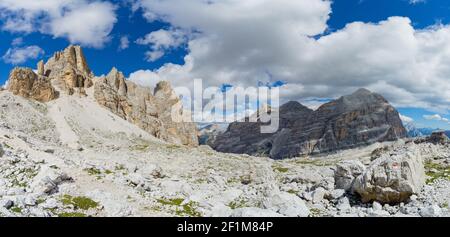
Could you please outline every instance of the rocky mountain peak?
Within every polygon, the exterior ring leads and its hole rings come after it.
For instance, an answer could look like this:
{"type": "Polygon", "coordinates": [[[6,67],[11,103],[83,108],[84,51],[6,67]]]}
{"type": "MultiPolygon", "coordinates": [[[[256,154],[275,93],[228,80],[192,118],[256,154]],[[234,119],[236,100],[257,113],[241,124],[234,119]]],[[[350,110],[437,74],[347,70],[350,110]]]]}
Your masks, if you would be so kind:
{"type": "Polygon", "coordinates": [[[176,94],[171,85],[170,82],[166,81],[160,81],[156,86],[154,90],[154,96],[161,99],[174,100],[178,100],[179,98],[176,94]]]}
{"type": "Polygon", "coordinates": [[[373,93],[369,90],[364,88],[361,88],[359,89],[352,94],[352,95],[356,96],[365,95],[369,95],[373,93]]]}
{"type": "Polygon", "coordinates": [[[332,112],[343,113],[347,111],[357,110],[366,107],[370,107],[374,104],[382,106],[389,107],[389,102],[385,98],[378,94],[362,88],[351,94],[343,96],[335,100],[325,104],[319,107],[318,111],[324,111],[327,113],[332,112]]]}
{"type": "Polygon", "coordinates": [[[393,107],[380,95],[364,89],[360,89],[356,92],[325,104],[315,111],[309,109],[297,102],[290,102],[280,107],[280,128],[276,134],[259,134],[261,124],[255,123],[232,123],[227,131],[217,137],[213,147],[218,151],[236,153],[244,153],[254,155],[266,155],[276,159],[286,158],[325,152],[332,152],[337,150],[353,148],[379,142],[395,140],[406,136],[406,131],[402,124],[397,110],[393,107]]]}
{"type": "Polygon", "coordinates": [[[53,84],[59,89],[70,95],[77,91],[81,95],[85,95],[85,88],[90,88],[93,84],[92,80],[94,76],[87,63],[86,59],[80,46],[71,45],[62,51],[57,52],[45,63],[44,68],[45,76],[56,83],[53,84]]]}
{"type": "Polygon", "coordinates": [[[281,113],[296,112],[311,112],[313,111],[309,108],[296,101],[290,101],[285,104],[284,104],[280,107],[280,111],[281,113]]]}

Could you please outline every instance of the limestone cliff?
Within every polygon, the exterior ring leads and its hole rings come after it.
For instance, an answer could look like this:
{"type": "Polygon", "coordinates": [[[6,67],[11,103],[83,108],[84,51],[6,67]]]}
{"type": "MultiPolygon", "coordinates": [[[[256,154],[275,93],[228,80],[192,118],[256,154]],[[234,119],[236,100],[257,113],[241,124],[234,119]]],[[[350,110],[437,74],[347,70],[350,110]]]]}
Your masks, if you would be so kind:
{"type": "Polygon", "coordinates": [[[197,131],[196,127],[193,123],[177,122],[173,122],[172,113],[182,116],[185,115],[181,105],[181,101],[175,93],[168,82],[163,81],[158,84],[153,92],[148,88],[139,86],[132,82],[126,81],[124,75],[114,67],[108,75],[97,80],[94,87],[94,95],[98,103],[124,119],[138,126],[158,138],[173,143],[194,146],[198,145],[197,131]]]}
{"type": "Polygon", "coordinates": [[[14,95],[18,95],[23,97],[28,98],[34,99],[41,102],[47,102],[57,98],[58,97],[58,93],[52,86],[49,79],[45,77],[35,74],[32,69],[28,68],[14,68],[10,74],[8,81],[8,90],[11,91],[14,95]]]}

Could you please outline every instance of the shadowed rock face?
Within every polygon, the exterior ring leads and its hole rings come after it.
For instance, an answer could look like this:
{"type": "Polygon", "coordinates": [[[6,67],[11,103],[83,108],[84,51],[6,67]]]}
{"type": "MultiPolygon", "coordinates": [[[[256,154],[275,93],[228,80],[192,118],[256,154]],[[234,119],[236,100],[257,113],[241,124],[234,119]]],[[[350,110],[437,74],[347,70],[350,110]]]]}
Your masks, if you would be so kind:
{"type": "Polygon", "coordinates": [[[172,107],[175,114],[182,116],[186,116],[182,108],[180,99],[175,93],[168,82],[159,82],[153,93],[149,88],[139,86],[132,82],[126,81],[124,75],[116,69],[114,67],[107,76],[101,78],[95,82],[94,91],[94,96],[98,103],[124,119],[136,125],[156,137],[169,142],[183,145],[198,146],[197,131],[196,126],[192,123],[187,123],[183,122],[177,123],[172,120],[172,107]]]}
{"type": "Polygon", "coordinates": [[[360,89],[354,93],[322,105],[318,110],[313,111],[296,102],[290,102],[280,107],[280,128],[275,134],[260,134],[260,123],[232,123],[226,132],[217,138],[213,148],[219,151],[234,153],[244,153],[254,155],[265,155],[275,159],[279,159],[324,152],[330,152],[342,149],[347,149],[379,142],[395,140],[406,136],[406,131],[403,126],[398,113],[382,96],[364,89],[360,89]]]}

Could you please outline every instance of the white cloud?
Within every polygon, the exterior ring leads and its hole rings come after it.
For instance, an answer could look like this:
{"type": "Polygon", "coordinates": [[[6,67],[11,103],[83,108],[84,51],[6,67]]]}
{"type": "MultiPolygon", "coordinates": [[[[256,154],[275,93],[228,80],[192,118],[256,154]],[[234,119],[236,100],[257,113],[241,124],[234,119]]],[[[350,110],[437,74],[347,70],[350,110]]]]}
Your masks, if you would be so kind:
{"type": "Polygon", "coordinates": [[[18,37],[18,38],[13,39],[11,43],[12,46],[18,46],[23,44],[23,39],[22,37],[18,37]]]}
{"type": "Polygon", "coordinates": [[[181,45],[186,41],[185,35],[182,31],[173,29],[169,30],[165,30],[161,29],[162,30],[154,31],[148,34],[143,38],[139,38],[135,43],[142,45],[150,45],[151,51],[146,51],[146,56],[147,60],[152,62],[157,60],[161,58],[161,57],[165,55],[165,51],[175,48],[177,48],[181,45]]]}
{"type": "Polygon", "coordinates": [[[20,32],[29,33],[38,31],[44,34],[49,34],[55,37],[62,37],[67,38],[70,42],[92,47],[101,47],[110,39],[109,35],[116,21],[115,6],[109,2],[84,0],[2,0],[0,3],[0,17],[4,22],[1,29],[13,32],[20,32]]]}
{"type": "Polygon", "coordinates": [[[406,124],[414,122],[414,119],[410,117],[400,114],[400,118],[404,124],[406,124]]]}
{"type": "Polygon", "coordinates": [[[409,19],[404,17],[393,17],[377,23],[352,22],[339,31],[316,37],[328,31],[327,21],[331,11],[330,0],[256,0],[238,1],[232,0],[212,1],[194,0],[190,1],[178,0],[157,1],[153,0],[141,0],[137,3],[144,11],[144,15],[149,20],[162,20],[168,22],[175,28],[188,33],[186,65],[167,64],[163,68],[151,72],[152,76],[172,81],[176,85],[185,85],[195,78],[202,78],[206,84],[218,86],[224,83],[235,85],[254,86],[260,81],[272,81],[281,80],[288,83],[281,92],[286,100],[301,100],[305,98],[331,98],[350,93],[361,87],[365,87],[383,95],[396,106],[425,108],[441,113],[445,113],[450,110],[450,64],[450,25],[440,25],[420,30],[415,30],[409,19]]]}
{"type": "Polygon", "coordinates": [[[128,36],[122,36],[120,39],[120,41],[119,50],[123,50],[128,48],[129,46],[129,42],[130,44],[128,36]]]}
{"type": "Polygon", "coordinates": [[[424,118],[427,120],[431,120],[442,121],[443,119],[439,114],[435,114],[433,115],[423,115],[423,119],[424,118]]]}
{"type": "Polygon", "coordinates": [[[426,0],[409,0],[409,3],[413,5],[415,5],[421,3],[426,3],[426,0]]]}
{"type": "Polygon", "coordinates": [[[38,46],[32,45],[34,46],[20,47],[16,47],[8,49],[6,53],[3,55],[2,59],[7,63],[13,64],[15,65],[20,64],[25,62],[29,59],[35,59],[40,56],[44,54],[44,50],[43,50],[38,46]]]}

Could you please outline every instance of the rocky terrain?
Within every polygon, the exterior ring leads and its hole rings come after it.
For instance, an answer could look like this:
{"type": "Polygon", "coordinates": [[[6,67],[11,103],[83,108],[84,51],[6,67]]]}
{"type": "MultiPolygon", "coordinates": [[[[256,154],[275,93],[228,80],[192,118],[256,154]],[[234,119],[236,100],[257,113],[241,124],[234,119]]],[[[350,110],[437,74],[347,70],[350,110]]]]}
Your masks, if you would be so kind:
{"type": "Polygon", "coordinates": [[[213,147],[216,151],[235,153],[243,153],[253,155],[264,155],[276,159],[280,159],[340,150],[369,145],[377,142],[394,141],[407,135],[396,109],[389,104],[382,96],[364,89],[360,89],[354,93],[323,105],[314,111],[296,102],[290,102],[280,107],[280,128],[275,134],[261,134],[260,129],[261,123],[237,122],[231,124],[226,132],[216,137],[213,147]]]}
{"type": "MultiPolygon", "coordinates": [[[[58,92],[57,97],[42,101],[26,93],[16,93],[16,88],[29,88],[27,82],[21,86],[9,86],[8,90],[0,91],[0,217],[24,217],[145,216],[217,216],[234,217],[269,216],[311,217],[334,216],[339,217],[412,216],[433,217],[450,215],[450,144],[444,134],[438,133],[425,139],[416,140],[404,139],[378,142],[329,154],[314,154],[282,160],[240,154],[220,153],[207,146],[196,146],[183,141],[186,134],[180,132],[191,124],[174,125],[166,121],[154,124],[174,138],[157,136],[141,125],[140,119],[163,118],[165,112],[155,107],[155,114],[148,110],[137,116],[133,110],[140,102],[149,103],[163,99],[176,101],[166,83],[161,83],[152,91],[142,92],[146,100],[135,95],[144,88],[133,88],[115,69],[106,77],[95,78],[80,56],[70,56],[67,62],[63,52],[54,56],[72,68],[72,73],[60,75],[76,75],[78,84],[67,85],[65,79],[49,76],[58,71],[61,65],[40,63],[32,85],[41,77],[51,82],[51,88],[58,92]]],[[[291,127],[306,108],[297,103],[290,103],[280,110],[294,111],[282,115],[282,126],[291,127]]],[[[22,82],[26,77],[10,77],[10,81],[22,82]]],[[[81,55],[69,47],[66,51],[81,55]]]]}

